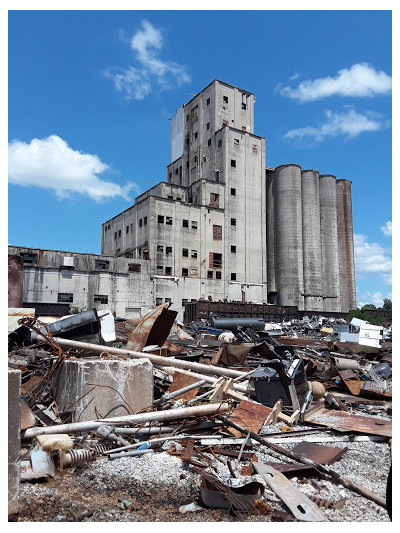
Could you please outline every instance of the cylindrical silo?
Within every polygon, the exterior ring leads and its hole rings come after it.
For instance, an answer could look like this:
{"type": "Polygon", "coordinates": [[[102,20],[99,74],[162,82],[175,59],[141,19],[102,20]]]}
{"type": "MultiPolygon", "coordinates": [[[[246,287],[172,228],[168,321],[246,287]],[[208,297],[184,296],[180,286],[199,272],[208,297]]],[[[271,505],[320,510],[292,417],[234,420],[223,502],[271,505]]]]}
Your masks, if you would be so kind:
{"type": "Polygon", "coordinates": [[[274,191],[273,185],[275,173],[267,168],[266,171],[266,212],[267,226],[266,230],[267,244],[267,280],[268,302],[275,304],[276,302],[276,294],[275,263],[275,227],[274,223],[275,219],[274,208],[274,191]]]}
{"type": "Polygon", "coordinates": [[[339,270],[338,247],[337,216],[336,189],[336,178],[331,175],[321,175],[319,179],[320,199],[321,248],[322,270],[322,285],[324,300],[323,311],[340,311],[339,292],[339,270]]]}
{"type": "Polygon", "coordinates": [[[301,170],[300,165],[289,164],[280,166],[275,169],[274,186],[275,221],[275,272],[278,295],[278,301],[280,305],[295,305],[302,311],[304,307],[303,254],[302,221],[301,170]]]}
{"type": "Polygon", "coordinates": [[[346,312],[356,308],[355,268],[354,257],[353,227],[352,212],[352,204],[351,181],[342,179],[336,181],[337,211],[338,237],[339,253],[340,298],[341,311],[346,312]]]}
{"type": "Polygon", "coordinates": [[[318,172],[313,170],[301,170],[302,217],[303,247],[304,294],[304,308],[308,311],[323,311],[322,283],[321,276],[321,254],[320,221],[319,179],[318,172]]]}

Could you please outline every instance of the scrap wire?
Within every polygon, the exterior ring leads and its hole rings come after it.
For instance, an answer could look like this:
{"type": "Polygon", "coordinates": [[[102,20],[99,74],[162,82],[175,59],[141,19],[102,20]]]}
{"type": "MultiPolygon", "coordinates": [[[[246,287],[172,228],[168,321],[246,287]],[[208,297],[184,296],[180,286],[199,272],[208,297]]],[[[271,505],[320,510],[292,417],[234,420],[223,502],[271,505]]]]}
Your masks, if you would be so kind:
{"type": "Polygon", "coordinates": [[[35,387],[30,395],[29,404],[33,405],[41,393],[43,388],[50,380],[55,372],[63,363],[65,359],[65,355],[59,345],[54,340],[52,335],[49,330],[48,326],[44,323],[33,317],[24,317],[19,319],[18,323],[27,327],[43,337],[46,342],[50,345],[57,357],[56,361],[53,364],[36,387],[35,387]],[[42,327],[46,330],[46,334],[42,331],[42,327]]]}

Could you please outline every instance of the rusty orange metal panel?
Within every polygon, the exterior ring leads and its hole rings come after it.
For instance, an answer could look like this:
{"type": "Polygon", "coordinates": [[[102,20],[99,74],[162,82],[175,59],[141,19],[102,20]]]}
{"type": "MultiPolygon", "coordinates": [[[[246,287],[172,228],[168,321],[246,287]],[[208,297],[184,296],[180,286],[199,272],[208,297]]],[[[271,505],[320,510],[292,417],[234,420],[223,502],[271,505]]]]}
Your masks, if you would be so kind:
{"type": "Polygon", "coordinates": [[[126,349],[134,351],[141,351],[146,345],[153,345],[162,346],[170,333],[171,328],[177,314],[177,312],[168,310],[170,302],[166,302],[148,312],[141,320],[137,327],[133,330],[129,336],[129,339],[126,345],[126,349]]]}
{"type": "MultiPolygon", "coordinates": [[[[176,391],[199,381],[199,378],[193,377],[183,373],[179,372],[175,372],[173,375],[173,382],[170,386],[168,390],[169,393],[176,391]]],[[[171,402],[174,402],[181,399],[186,401],[190,400],[195,397],[198,392],[200,387],[197,388],[182,394],[174,398],[171,402]]]]}
{"type": "MultiPolygon", "coordinates": [[[[272,411],[269,407],[245,400],[243,400],[228,418],[237,424],[257,434],[272,411]]],[[[228,431],[237,436],[243,436],[242,432],[230,427],[228,431]]]]}

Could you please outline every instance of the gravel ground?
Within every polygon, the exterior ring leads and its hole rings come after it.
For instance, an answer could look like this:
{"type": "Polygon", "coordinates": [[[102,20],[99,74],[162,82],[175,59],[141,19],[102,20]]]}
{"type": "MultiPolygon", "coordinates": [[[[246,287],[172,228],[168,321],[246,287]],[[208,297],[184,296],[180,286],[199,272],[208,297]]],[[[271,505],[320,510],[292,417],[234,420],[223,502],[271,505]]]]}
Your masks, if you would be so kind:
{"type": "MultiPolygon", "coordinates": [[[[113,460],[101,459],[66,471],[63,475],[45,483],[22,483],[20,491],[20,506],[19,521],[57,522],[66,521],[105,522],[113,521],[174,522],[182,521],[211,522],[236,522],[240,520],[229,511],[204,508],[195,512],[180,513],[179,508],[192,502],[200,503],[200,476],[193,467],[184,463],[179,458],[166,453],[171,443],[165,442],[161,451],[152,454],[113,460]],[[122,509],[120,503],[125,500],[133,503],[128,510],[122,509]]],[[[330,467],[339,474],[384,498],[386,494],[386,485],[391,459],[389,443],[367,442],[345,442],[335,441],[324,445],[349,448],[342,458],[330,467]]],[[[349,498],[341,510],[323,509],[327,521],[348,522],[390,522],[388,515],[384,508],[323,476],[300,476],[291,478],[292,483],[306,495],[336,501],[343,497],[349,498]]],[[[248,515],[247,521],[295,521],[293,516],[271,490],[266,488],[263,500],[271,506],[271,512],[265,515],[255,514],[248,515]]],[[[265,446],[253,443],[259,461],[276,461],[293,462],[288,458],[268,451],[265,446]]],[[[229,475],[227,467],[210,455],[218,474],[226,479],[229,475]]],[[[279,431],[281,423],[266,428],[267,433],[279,431]]],[[[290,449],[295,445],[284,443],[283,447],[290,449]]],[[[304,429],[308,427],[303,425],[295,429],[304,429]]],[[[183,449],[176,443],[176,449],[183,449]]]]}

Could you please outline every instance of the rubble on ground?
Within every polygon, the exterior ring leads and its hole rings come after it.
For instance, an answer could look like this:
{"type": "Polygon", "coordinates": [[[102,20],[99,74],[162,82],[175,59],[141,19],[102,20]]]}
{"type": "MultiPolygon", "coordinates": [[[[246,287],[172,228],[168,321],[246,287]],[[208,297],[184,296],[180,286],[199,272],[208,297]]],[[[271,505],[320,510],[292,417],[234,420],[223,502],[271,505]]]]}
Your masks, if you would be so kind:
{"type": "Polygon", "coordinates": [[[266,324],[262,319],[213,318],[207,323],[182,324],[168,302],[137,319],[121,319],[106,311],[88,311],[60,319],[10,311],[9,340],[9,520],[22,522],[169,521],[360,521],[391,521],[392,357],[391,350],[391,328],[370,329],[368,324],[314,316],[288,322],[266,324]]]}

